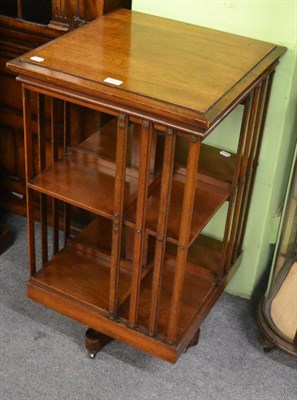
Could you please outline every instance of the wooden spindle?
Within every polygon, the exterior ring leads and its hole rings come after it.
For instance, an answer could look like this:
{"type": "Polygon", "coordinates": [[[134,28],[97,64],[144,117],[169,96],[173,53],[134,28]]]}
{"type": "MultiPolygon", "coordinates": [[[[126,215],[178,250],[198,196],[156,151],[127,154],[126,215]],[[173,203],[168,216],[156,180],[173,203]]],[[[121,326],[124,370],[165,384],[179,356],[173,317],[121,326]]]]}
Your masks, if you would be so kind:
{"type": "MultiPolygon", "coordinates": [[[[70,144],[70,124],[71,120],[70,115],[70,107],[68,102],[64,101],[63,108],[63,147],[64,153],[65,155],[68,151],[68,147],[70,144]]],[[[64,206],[63,214],[64,236],[64,246],[65,246],[70,235],[70,205],[66,203],[64,203],[63,208],[64,206]]]]}
{"type": "Polygon", "coordinates": [[[246,171],[246,175],[242,197],[241,207],[240,209],[235,242],[232,256],[231,263],[234,263],[241,250],[240,249],[240,244],[239,246],[241,234],[246,211],[250,200],[249,196],[250,188],[251,177],[255,166],[254,163],[254,159],[258,141],[260,128],[260,122],[262,117],[264,102],[265,86],[261,82],[258,87],[258,95],[259,97],[255,112],[255,122],[253,131],[251,134],[252,138],[251,143],[248,159],[246,171]]]}
{"type": "Polygon", "coordinates": [[[231,196],[230,196],[224,233],[222,253],[220,263],[220,271],[218,275],[218,281],[220,281],[224,273],[228,271],[227,262],[227,257],[229,249],[232,243],[231,236],[231,232],[233,224],[234,209],[238,187],[238,184],[241,167],[241,163],[245,140],[251,109],[251,96],[249,95],[244,104],[244,108],[240,131],[239,139],[237,147],[237,154],[234,172],[231,187],[231,196]]]}
{"type": "MultiPolygon", "coordinates": [[[[51,151],[52,165],[58,160],[59,156],[59,126],[60,122],[59,118],[59,114],[61,103],[62,102],[54,98],[51,98],[51,151]]],[[[56,254],[59,250],[59,201],[53,197],[52,202],[52,213],[53,235],[53,254],[56,254]]]]}
{"type": "Polygon", "coordinates": [[[124,114],[120,114],[118,119],[117,132],[116,164],[115,186],[114,193],[114,212],[112,240],[111,265],[110,276],[109,310],[110,318],[116,318],[118,303],[119,280],[119,276],[121,256],[121,244],[123,221],[125,179],[126,167],[127,138],[128,128],[128,117],[124,114]]]}
{"type": "Polygon", "coordinates": [[[36,273],[36,260],[35,237],[34,214],[34,192],[28,186],[28,182],[32,179],[34,175],[33,160],[33,148],[32,125],[31,92],[23,84],[22,89],[23,112],[24,126],[24,137],[25,159],[25,171],[27,186],[26,185],[27,207],[27,219],[28,241],[28,245],[30,268],[30,276],[36,273]]]}
{"type": "Polygon", "coordinates": [[[252,173],[250,179],[249,188],[246,201],[247,205],[244,215],[239,236],[239,240],[238,249],[242,249],[243,240],[247,222],[248,212],[249,207],[251,200],[252,195],[252,191],[254,184],[256,173],[256,169],[258,162],[261,145],[263,136],[264,128],[268,106],[272,84],[273,79],[275,71],[272,71],[265,81],[262,88],[263,104],[261,115],[259,121],[259,129],[257,142],[255,147],[255,151],[253,159],[253,168],[252,173]]]}
{"type": "Polygon", "coordinates": [[[17,15],[18,19],[22,19],[23,17],[23,10],[22,3],[23,5],[23,0],[17,0],[17,15]]]}
{"type": "Polygon", "coordinates": [[[176,136],[172,129],[168,129],[166,133],[163,163],[159,209],[155,250],[153,279],[149,325],[149,335],[152,336],[156,335],[159,302],[161,290],[162,274],[166,244],[166,239],[167,227],[170,204],[172,180],[174,160],[176,136]]]}
{"type": "Polygon", "coordinates": [[[139,177],[138,190],[135,233],[133,268],[131,290],[129,316],[129,326],[134,329],[137,323],[137,319],[139,300],[143,259],[143,251],[146,237],[145,232],[145,223],[149,174],[150,170],[150,155],[152,131],[152,124],[147,121],[143,121],[141,132],[140,147],[140,154],[139,177]]]}
{"type": "MultiPolygon", "coordinates": [[[[37,123],[38,145],[38,152],[39,158],[38,162],[39,170],[38,172],[41,173],[46,167],[46,146],[45,123],[45,99],[44,95],[37,93],[37,123]]],[[[48,260],[48,234],[47,211],[47,196],[41,192],[40,197],[40,209],[41,231],[41,241],[42,265],[46,264],[48,260]]]]}
{"type": "Polygon", "coordinates": [[[198,169],[198,165],[200,150],[200,139],[193,137],[189,145],[186,180],[185,183],[182,210],[177,254],[172,296],[170,308],[168,329],[167,336],[169,343],[174,343],[176,340],[178,332],[178,325],[183,288],[187,257],[191,228],[191,222],[194,204],[198,169]]]}
{"type": "Polygon", "coordinates": [[[244,183],[246,178],[246,174],[248,162],[252,139],[252,135],[254,128],[256,113],[259,97],[259,89],[257,86],[256,89],[253,91],[252,100],[246,134],[242,158],[236,198],[230,239],[227,257],[226,262],[226,267],[229,268],[231,264],[233,252],[234,250],[238,232],[237,231],[240,209],[242,204],[242,200],[244,189],[245,188],[244,183]]]}

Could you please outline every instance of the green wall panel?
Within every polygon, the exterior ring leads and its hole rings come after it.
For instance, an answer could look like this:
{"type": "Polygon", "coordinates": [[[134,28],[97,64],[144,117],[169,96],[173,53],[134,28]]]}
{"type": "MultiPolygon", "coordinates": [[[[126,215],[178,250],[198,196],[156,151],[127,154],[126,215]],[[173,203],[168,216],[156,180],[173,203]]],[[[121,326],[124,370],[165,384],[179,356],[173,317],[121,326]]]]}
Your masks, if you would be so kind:
{"type": "MultiPolygon", "coordinates": [[[[244,244],[244,252],[240,267],[227,288],[229,292],[245,297],[250,297],[265,269],[269,268],[280,218],[279,209],[283,201],[297,133],[297,0],[285,1],[247,1],[155,0],[133,0],[132,8],[137,11],[183,21],[286,46],[288,50],[277,68],[269,108],[262,147],[244,244]]],[[[236,130],[240,120],[240,109],[237,114],[227,119],[219,130],[224,130],[224,135],[219,131],[209,137],[209,143],[216,144],[227,150],[235,147],[236,130]]],[[[208,225],[207,229],[213,234],[219,236],[220,232],[216,230],[217,222],[208,225]]],[[[223,219],[224,209],[217,217],[216,220],[223,219]]]]}

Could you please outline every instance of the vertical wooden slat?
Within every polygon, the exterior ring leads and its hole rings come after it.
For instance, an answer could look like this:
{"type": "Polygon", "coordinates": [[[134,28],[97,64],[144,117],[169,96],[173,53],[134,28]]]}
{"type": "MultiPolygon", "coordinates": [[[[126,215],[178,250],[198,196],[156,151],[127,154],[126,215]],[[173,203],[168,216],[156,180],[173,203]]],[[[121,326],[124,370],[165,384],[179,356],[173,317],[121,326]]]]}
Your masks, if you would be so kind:
{"type": "Polygon", "coordinates": [[[52,200],[52,213],[53,233],[53,254],[56,254],[59,250],[59,200],[54,198],[52,200]]]}
{"type": "Polygon", "coordinates": [[[255,168],[254,161],[255,154],[259,137],[260,126],[260,122],[262,117],[266,87],[266,86],[261,83],[258,87],[258,91],[259,97],[258,102],[256,106],[255,113],[255,122],[253,131],[251,133],[252,138],[251,143],[248,159],[246,171],[246,175],[242,197],[241,205],[237,227],[236,239],[235,239],[233,252],[231,262],[233,264],[240,252],[239,246],[243,223],[248,205],[250,188],[251,177],[255,168]]]}
{"type": "Polygon", "coordinates": [[[22,19],[23,13],[23,9],[22,4],[23,0],[17,0],[18,14],[18,18],[21,19],[22,19]]]}
{"type": "Polygon", "coordinates": [[[155,174],[156,160],[157,142],[157,134],[153,134],[151,138],[151,146],[150,163],[150,174],[155,174]]]}
{"type": "Polygon", "coordinates": [[[135,229],[134,252],[133,268],[130,299],[129,320],[129,327],[134,328],[137,323],[137,319],[139,300],[142,267],[143,261],[143,252],[145,237],[145,223],[146,209],[148,185],[148,181],[150,165],[150,154],[152,131],[152,124],[147,121],[143,121],[141,132],[140,162],[139,171],[138,195],[137,200],[136,223],[135,229]]]}
{"type": "Polygon", "coordinates": [[[248,157],[250,152],[250,148],[252,139],[252,133],[254,129],[255,120],[256,116],[256,111],[258,103],[259,97],[259,89],[257,86],[254,91],[248,124],[244,147],[241,165],[238,188],[237,193],[235,206],[232,225],[230,241],[226,261],[226,266],[228,269],[231,264],[232,256],[234,248],[237,238],[237,234],[238,222],[240,215],[240,210],[242,202],[242,198],[244,189],[244,182],[246,178],[246,174],[248,162],[248,157]]]}
{"type": "MultiPolygon", "coordinates": [[[[58,160],[58,144],[59,136],[58,125],[60,121],[58,117],[59,113],[59,104],[62,104],[56,99],[51,97],[51,151],[52,165],[58,160]]],[[[53,234],[53,254],[56,254],[59,250],[59,201],[53,197],[52,202],[52,212],[53,234]]]]}
{"type": "Polygon", "coordinates": [[[230,235],[231,235],[232,220],[234,215],[234,209],[237,192],[238,181],[241,168],[241,163],[244,146],[247,130],[251,109],[251,96],[249,95],[244,104],[244,108],[240,131],[239,139],[237,147],[237,155],[234,173],[232,181],[231,190],[231,195],[229,201],[225,228],[223,241],[223,245],[220,263],[220,271],[218,275],[218,281],[221,279],[224,273],[227,269],[226,262],[228,252],[232,242],[230,235]]]}
{"type": "Polygon", "coordinates": [[[176,136],[172,129],[167,129],[165,141],[161,188],[159,210],[157,229],[157,233],[155,249],[154,266],[152,289],[150,314],[149,325],[149,335],[153,337],[156,333],[159,301],[161,290],[162,274],[162,270],[166,245],[166,238],[167,226],[170,203],[173,171],[175,146],[176,136]]]}
{"type": "Polygon", "coordinates": [[[253,170],[251,175],[247,197],[246,201],[247,205],[245,210],[241,228],[241,231],[239,236],[239,240],[238,249],[242,249],[243,240],[245,229],[247,222],[248,211],[251,199],[253,186],[254,186],[254,182],[256,174],[256,169],[258,162],[259,156],[263,135],[266,117],[270,95],[272,84],[273,79],[275,71],[273,71],[268,77],[263,85],[263,109],[260,117],[259,124],[259,129],[257,142],[256,144],[254,157],[253,162],[253,170]]]}
{"type": "Polygon", "coordinates": [[[200,150],[200,140],[193,137],[193,138],[189,146],[187,165],[187,171],[184,192],[180,227],[175,273],[174,278],[172,298],[171,302],[168,327],[167,338],[170,343],[176,342],[178,324],[183,288],[189,242],[191,227],[191,222],[194,204],[196,184],[198,169],[198,165],[200,150]]]}
{"type": "Polygon", "coordinates": [[[70,16],[74,15],[74,8],[73,1],[75,0],[52,0],[52,19],[49,24],[50,27],[56,29],[67,31],[69,28],[70,16]]]}
{"type": "MultiPolygon", "coordinates": [[[[140,158],[140,144],[141,130],[141,126],[139,125],[134,125],[133,139],[132,143],[131,160],[131,167],[138,169],[139,167],[140,161],[139,156],[140,158]]],[[[150,174],[154,175],[156,171],[156,167],[157,145],[157,134],[153,134],[151,138],[151,144],[150,165],[150,174]]]]}
{"type": "MultiPolygon", "coordinates": [[[[70,144],[70,125],[71,121],[70,114],[70,108],[69,103],[65,102],[64,100],[63,109],[63,147],[64,153],[65,155],[68,151],[68,147],[70,144]]],[[[70,235],[70,206],[68,203],[64,203],[64,207],[63,214],[64,218],[63,222],[64,228],[64,244],[65,246],[70,235]]]]}
{"type": "MultiPolygon", "coordinates": [[[[25,166],[26,182],[28,183],[33,177],[33,142],[32,133],[31,118],[32,116],[30,91],[23,85],[22,88],[23,112],[24,124],[24,138],[25,160],[25,166]]],[[[36,274],[36,261],[35,238],[34,215],[34,204],[33,191],[29,189],[27,184],[26,188],[27,202],[27,217],[28,239],[28,245],[30,268],[30,275],[36,274]]]]}
{"type": "Polygon", "coordinates": [[[123,220],[125,179],[126,165],[127,135],[128,129],[128,117],[124,114],[120,114],[118,120],[117,137],[116,160],[116,174],[115,179],[114,202],[114,214],[112,240],[111,263],[110,277],[109,310],[110,318],[116,318],[118,303],[119,279],[119,275],[121,256],[121,244],[123,220]]]}
{"type": "Polygon", "coordinates": [[[133,129],[133,137],[131,145],[132,149],[131,150],[131,167],[136,168],[134,169],[139,169],[139,165],[140,163],[139,159],[140,155],[140,146],[141,130],[141,126],[137,124],[134,124],[133,129]]]}
{"type": "Polygon", "coordinates": [[[70,143],[70,126],[71,122],[70,113],[70,106],[68,102],[64,101],[63,104],[63,146],[64,154],[66,154],[68,150],[68,147],[70,143]]]}
{"type": "MultiPolygon", "coordinates": [[[[39,174],[46,168],[46,147],[45,124],[45,99],[43,94],[37,94],[37,116],[38,144],[39,164],[39,174]]],[[[46,264],[48,260],[48,235],[47,212],[47,195],[40,193],[40,208],[41,230],[42,259],[42,265],[46,264]]]]}

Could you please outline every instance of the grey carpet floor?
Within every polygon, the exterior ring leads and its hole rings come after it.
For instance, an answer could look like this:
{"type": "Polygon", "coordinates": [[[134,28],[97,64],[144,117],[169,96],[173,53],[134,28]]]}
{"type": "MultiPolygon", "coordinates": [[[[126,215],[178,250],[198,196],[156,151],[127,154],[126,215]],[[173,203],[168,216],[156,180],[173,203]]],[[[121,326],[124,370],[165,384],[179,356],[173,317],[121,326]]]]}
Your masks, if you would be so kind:
{"type": "Polygon", "coordinates": [[[28,268],[26,238],[26,223],[24,218],[7,214],[4,221],[15,233],[15,244],[0,257],[0,400],[7,400],[67,400],[129,400],[208,400],[212,399],[229,400],[297,400],[297,360],[278,350],[264,354],[258,342],[258,331],[255,319],[255,307],[253,302],[224,293],[203,324],[199,344],[181,356],[177,364],[173,365],[163,362],[124,344],[115,341],[106,346],[93,361],[88,358],[83,342],[85,327],[43,307],[27,299],[25,285],[28,275],[28,268]]]}

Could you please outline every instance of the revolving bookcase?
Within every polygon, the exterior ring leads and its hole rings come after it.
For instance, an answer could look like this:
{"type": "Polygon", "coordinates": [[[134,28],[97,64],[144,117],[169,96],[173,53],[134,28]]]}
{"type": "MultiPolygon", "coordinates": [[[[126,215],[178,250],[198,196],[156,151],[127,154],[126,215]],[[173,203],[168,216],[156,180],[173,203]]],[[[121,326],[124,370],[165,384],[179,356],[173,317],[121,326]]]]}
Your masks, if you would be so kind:
{"type": "Polygon", "coordinates": [[[157,357],[174,363],[186,348],[197,343],[201,324],[239,264],[252,189],[274,70],[285,49],[271,44],[127,10],[119,9],[42,47],[12,61],[8,65],[18,76],[23,88],[30,267],[28,294],[31,299],[89,326],[85,342],[92,356],[113,337],[157,357]],[[236,109],[240,109],[241,119],[235,153],[205,143],[205,139],[236,109]],[[226,208],[221,239],[206,233],[205,227],[222,207],[226,208]],[[85,108],[93,116],[82,131],[75,119],[75,109],[85,108]],[[34,115],[32,104],[37,104],[38,114],[34,115]],[[38,143],[38,152],[34,151],[33,141],[38,143]],[[37,202],[40,211],[37,216],[34,208],[37,202]],[[35,220],[40,220],[40,229],[35,226],[35,220]],[[41,246],[41,257],[36,247],[41,246]]]}

